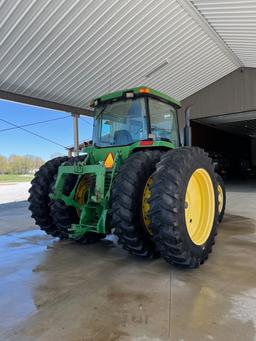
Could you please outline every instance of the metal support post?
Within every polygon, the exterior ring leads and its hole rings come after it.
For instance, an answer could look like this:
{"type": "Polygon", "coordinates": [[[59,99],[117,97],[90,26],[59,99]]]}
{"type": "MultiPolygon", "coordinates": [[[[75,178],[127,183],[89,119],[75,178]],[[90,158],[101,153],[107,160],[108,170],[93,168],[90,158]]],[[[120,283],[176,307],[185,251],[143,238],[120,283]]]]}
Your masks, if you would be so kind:
{"type": "Polygon", "coordinates": [[[73,118],[73,123],[74,139],[74,156],[79,156],[79,135],[78,120],[79,116],[80,115],[72,113],[74,114],[72,114],[73,118]]]}

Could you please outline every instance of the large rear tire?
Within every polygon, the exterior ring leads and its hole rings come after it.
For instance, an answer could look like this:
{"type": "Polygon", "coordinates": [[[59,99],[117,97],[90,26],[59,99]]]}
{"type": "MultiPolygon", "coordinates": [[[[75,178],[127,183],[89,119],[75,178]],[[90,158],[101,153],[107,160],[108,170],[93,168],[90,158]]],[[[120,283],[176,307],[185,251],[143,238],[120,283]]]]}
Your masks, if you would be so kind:
{"type": "Polygon", "coordinates": [[[161,153],[157,150],[150,151],[140,151],[136,152],[126,159],[121,167],[113,185],[111,198],[112,206],[111,212],[112,216],[112,224],[115,229],[115,233],[119,239],[119,243],[130,253],[139,256],[152,258],[158,255],[155,245],[145,223],[146,218],[143,218],[143,196],[149,178],[155,170],[157,162],[159,162],[161,153]]]}
{"type": "Polygon", "coordinates": [[[48,234],[49,234],[55,237],[59,237],[60,233],[57,227],[54,223],[52,218],[50,214],[50,206],[49,208],[50,201],[49,194],[56,175],[58,171],[59,166],[69,158],[67,157],[58,157],[47,162],[39,169],[31,183],[31,187],[29,191],[30,195],[28,200],[29,202],[29,208],[31,212],[31,217],[35,219],[35,224],[37,225],[48,234]]]}
{"type": "Polygon", "coordinates": [[[211,160],[205,152],[199,148],[187,147],[183,147],[165,153],[158,164],[156,172],[152,176],[151,195],[148,201],[150,206],[149,214],[151,221],[151,227],[153,231],[153,239],[164,259],[169,263],[184,267],[195,268],[204,263],[212,249],[217,231],[218,219],[218,200],[216,175],[211,160]]]}

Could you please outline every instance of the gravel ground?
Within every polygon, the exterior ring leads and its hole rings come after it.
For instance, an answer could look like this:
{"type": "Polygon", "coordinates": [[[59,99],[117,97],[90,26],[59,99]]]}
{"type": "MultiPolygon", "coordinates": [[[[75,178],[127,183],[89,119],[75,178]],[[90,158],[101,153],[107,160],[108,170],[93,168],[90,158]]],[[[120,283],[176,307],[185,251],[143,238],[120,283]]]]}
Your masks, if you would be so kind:
{"type": "Polygon", "coordinates": [[[28,191],[31,185],[28,181],[23,183],[0,183],[0,204],[12,202],[22,201],[27,200],[29,195],[28,191]]]}

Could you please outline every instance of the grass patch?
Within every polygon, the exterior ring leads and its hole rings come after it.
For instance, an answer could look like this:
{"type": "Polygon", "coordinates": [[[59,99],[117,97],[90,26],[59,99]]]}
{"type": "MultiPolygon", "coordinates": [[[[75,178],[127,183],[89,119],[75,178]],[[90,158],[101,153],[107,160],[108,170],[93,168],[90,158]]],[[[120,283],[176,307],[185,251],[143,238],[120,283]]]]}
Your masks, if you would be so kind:
{"type": "Polygon", "coordinates": [[[0,175],[0,183],[15,182],[31,182],[31,181],[33,178],[33,176],[27,175],[19,175],[11,174],[7,174],[5,175],[0,175]]]}

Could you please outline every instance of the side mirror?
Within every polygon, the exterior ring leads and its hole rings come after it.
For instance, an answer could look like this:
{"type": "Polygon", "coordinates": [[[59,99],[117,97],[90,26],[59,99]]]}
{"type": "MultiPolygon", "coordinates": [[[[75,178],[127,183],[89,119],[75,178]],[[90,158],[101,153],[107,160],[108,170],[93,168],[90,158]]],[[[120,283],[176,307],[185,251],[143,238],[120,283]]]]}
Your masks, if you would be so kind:
{"type": "Polygon", "coordinates": [[[189,105],[185,110],[185,119],[184,136],[184,146],[191,146],[192,144],[191,128],[190,125],[190,115],[191,107],[193,106],[189,105]]]}

